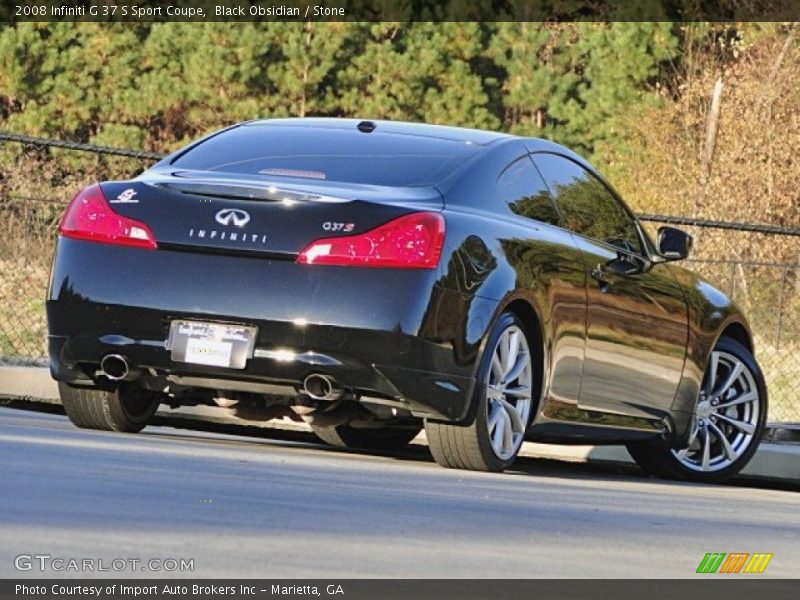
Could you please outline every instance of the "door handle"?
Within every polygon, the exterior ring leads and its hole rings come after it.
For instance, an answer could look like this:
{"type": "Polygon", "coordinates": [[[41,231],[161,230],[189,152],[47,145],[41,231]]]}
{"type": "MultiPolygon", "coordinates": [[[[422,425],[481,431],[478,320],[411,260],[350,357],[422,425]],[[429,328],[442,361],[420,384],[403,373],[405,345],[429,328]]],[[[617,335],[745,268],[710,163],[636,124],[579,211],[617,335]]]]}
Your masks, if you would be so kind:
{"type": "Polygon", "coordinates": [[[605,268],[603,264],[599,264],[590,270],[590,276],[599,282],[611,283],[610,279],[610,274],[605,268]]]}
{"type": "Polygon", "coordinates": [[[613,283],[613,274],[609,273],[602,263],[591,269],[590,276],[598,282],[599,288],[603,293],[607,292],[613,283]]]}

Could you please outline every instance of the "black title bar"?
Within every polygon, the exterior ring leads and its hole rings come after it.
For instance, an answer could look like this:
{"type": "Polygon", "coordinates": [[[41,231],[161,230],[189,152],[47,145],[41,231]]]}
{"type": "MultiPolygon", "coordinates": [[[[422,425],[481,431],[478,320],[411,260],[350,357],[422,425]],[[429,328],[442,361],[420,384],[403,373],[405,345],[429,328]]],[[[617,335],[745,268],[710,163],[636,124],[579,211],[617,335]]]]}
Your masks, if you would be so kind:
{"type": "MultiPolygon", "coordinates": [[[[65,579],[61,580],[0,580],[0,598],[20,600],[223,600],[317,600],[321,598],[333,600],[405,600],[450,599],[467,600],[517,598],[545,598],[549,600],[567,599],[571,600],[643,598],[650,600],[673,600],[677,598],[702,598],[706,600],[752,600],[759,597],[768,600],[797,599],[798,580],[774,580],[758,577],[729,577],[717,575],[700,575],[688,580],[373,580],[297,580],[185,580],[122,580],[65,579]]],[[[658,562],[658,548],[654,546],[653,561],[658,562]]]]}
{"type": "Polygon", "coordinates": [[[204,22],[221,21],[243,22],[266,21],[350,21],[515,22],[626,21],[637,22],[654,21],[675,22],[720,21],[796,21],[800,16],[800,3],[796,0],[473,0],[237,0],[230,1],[184,0],[94,0],[86,2],[63,0],[9,0],[0,9],[0,22],[42,21],[79,22],[157,22],[180,21],[204,22]]]}

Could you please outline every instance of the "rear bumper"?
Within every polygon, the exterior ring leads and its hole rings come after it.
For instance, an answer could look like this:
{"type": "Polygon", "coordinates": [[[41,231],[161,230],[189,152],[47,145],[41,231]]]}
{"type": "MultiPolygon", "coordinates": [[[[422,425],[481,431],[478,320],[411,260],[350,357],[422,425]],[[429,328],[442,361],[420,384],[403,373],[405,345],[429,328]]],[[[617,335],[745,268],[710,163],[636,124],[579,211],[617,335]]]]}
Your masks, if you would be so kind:
{"type": "Polygon", "coordinates": [[[335,377],[340,385],[360,393],[397,400],[417,415],[456,421],[466,417],[472,396],[477,345],[465,342],[466,318],[452,314],[470,304],[460,294],[437,285],[437,271],[362,269],[296,265],[289,261],[160,250],[150,251],[59,239],[47,302],[51,371],[55,380],[89,383],[88,375],[106,354],[124,354],[133,366],[177,380],[205,379],[296,387],[311,373],[324,373],[335,377]],[[166,347],[170,322],[178,318],[244,324],[258,327],[254,356],[242,370],[173,362],[166,347]]]}

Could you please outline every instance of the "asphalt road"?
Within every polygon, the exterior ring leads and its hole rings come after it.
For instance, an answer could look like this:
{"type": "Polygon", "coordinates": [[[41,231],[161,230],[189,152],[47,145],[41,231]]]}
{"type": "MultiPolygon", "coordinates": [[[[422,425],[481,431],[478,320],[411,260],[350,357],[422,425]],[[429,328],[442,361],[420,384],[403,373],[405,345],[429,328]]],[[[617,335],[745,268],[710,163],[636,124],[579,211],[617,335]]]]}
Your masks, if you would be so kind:
{"type": "MultiPolygon", "coordinates": [[[[519,461],[519,471],[503,475],[447,471],[436,466],[420,445],[399,456],[372,456],[332,450],[314,444],[310,435],[282,433],[282,439],[253,438],[153,427],[136,436],[73,429],[65,417],[3,408],[0,412],[0,577],[41,576],[38,571],[19,572],[14,569],[14,556],[40,553],[63,558],[181,558],[194,559],[194,577],[493,577],[691,577],[706,552],[774,552],[766,576],[800,577],[800,492],[668,483],[630,472],[526,458],[519,461]]],[[[138,576],[162,576],[166,573],[134,573],[138,576]]]]}

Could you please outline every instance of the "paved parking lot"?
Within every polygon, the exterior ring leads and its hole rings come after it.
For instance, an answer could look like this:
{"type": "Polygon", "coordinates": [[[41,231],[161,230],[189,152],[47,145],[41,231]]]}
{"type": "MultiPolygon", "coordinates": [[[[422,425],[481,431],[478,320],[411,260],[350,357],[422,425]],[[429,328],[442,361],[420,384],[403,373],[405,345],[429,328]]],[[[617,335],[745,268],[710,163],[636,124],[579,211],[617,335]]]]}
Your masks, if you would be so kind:
{"type": "MultiPolygon", "coordinates": [[[[151,427],[138,436],[76,430],[63,416],[1,408],[0,413],[0,532],[0,577],[41,576],[38,571],[18,572],[14,567],[15,555],[41,553],[64,558],[194,559],[194,577],[592,577],[691,577],[706,552],[770,552],[775,555],[764,575],[797,577],[800,554],[800,493],[738,486],[721,487],[671,483],[646,478],[637,472],[522,457],[515,472],[501,475],[448,471],[435,466],[424,446],[415,446],[399,456],[375,456],[337,451],[315,444],[311,434],[282,432],[269,439],[151,427]]],[[[165,576],[164,572],[142,572],[135,575],[165,576]]]]}

